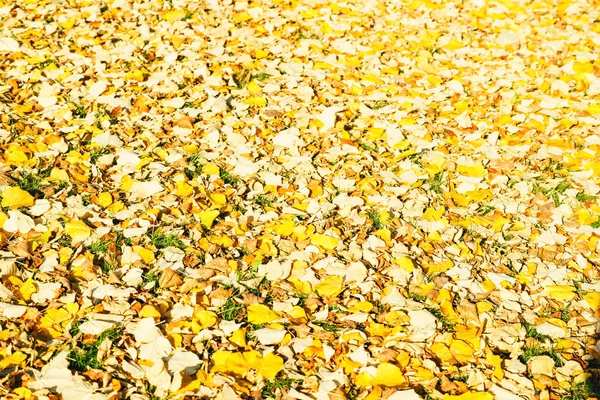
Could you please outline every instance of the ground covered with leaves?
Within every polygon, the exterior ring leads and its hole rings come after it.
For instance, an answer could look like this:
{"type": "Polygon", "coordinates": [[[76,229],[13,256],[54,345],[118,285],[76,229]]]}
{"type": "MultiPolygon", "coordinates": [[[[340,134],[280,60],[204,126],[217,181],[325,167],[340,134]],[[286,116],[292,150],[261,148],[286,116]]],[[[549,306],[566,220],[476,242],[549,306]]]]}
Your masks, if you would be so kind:
{"type": "Polygon", "coordinates": [[[581,400],[599,396],[600,246],[600,9],[594,1],[309,1],[104,1],[5,0],[0,6],[0,397],[8,399],[146,399],[245,398],[308,399],[581,400]]]}

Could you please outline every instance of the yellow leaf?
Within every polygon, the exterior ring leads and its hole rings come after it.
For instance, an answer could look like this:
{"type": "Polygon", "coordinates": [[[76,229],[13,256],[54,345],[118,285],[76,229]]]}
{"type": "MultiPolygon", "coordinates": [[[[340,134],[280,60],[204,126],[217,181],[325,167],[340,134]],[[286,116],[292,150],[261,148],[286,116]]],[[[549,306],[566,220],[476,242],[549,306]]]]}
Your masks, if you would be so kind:
{"type": "Polygon", "coordinates": [[[117,202],[112,203],[107,209],[110,213],[115,214],[125,209],[126,209],[126,207],[124,203],[120,201],[115,201],[117,202]]]}
{"type": "Polygon", "coordinates": [[[404,384],[406,381],[399,367],[393,364],[389,363],[382,363],[378,365],[377,370],[375,377],[376,383],[383,386],[398,386],[404,384]]]}
{"type": "Polygon", "coordinates": [[[247,343],[246,340],[246,330],[245,328],[241,328],[237,330],[229,337],[229,341],[234,344],[241,347],[245,347],[247,343]]]}
{"type": "Polygon", "coordinates": [[[475,360],[473,356],[473,348],[466,343],[465,341],[461,340],[454,340],[451,344],[449,349],[456,360],[460,363],[465,363],[474,362],[475,360]]]}
{"type": "Polygon", "coordinates": [[[151,305],[145,304],[142,308],[139,313],[139,317],[142,318],[160,318],[161,316],[160,312],[153,306],[151,305]]]}
{"type": "Polygon", "coordinates": [[[244,104],[260,106],[261,107],[265,107],[266,105],[266,99],[263,97],[253,97],[246,99],[244,102],[244,104]]]}
{"type": "Polygon", "coordinates": [[[235,23],[239,23],[247,21],[251,19],[252,19],[252,17],[248,12],[244,11],[245,12],[237,13],[233,18],[233,19],[235,23]]]}
{"type": "Polygon", "coordinates": [[[445,207],[441,206],[436,208],[431,208],[431,207],[426,210],[422,218],[428,221],[432,222],[439,221],[442,217],[446,210],[445,207]]]}
{"type": "Polygon", "coordinates": [[[217,321],[217,316],[214,312],[205,310],[201,310],[199,311],[194,313],[194,320],[196,320],[200,325],[202,330],[211,327],[215,325],[217,321]]]}
{"type": "Polygon", "coordinates": [[[208,196],[208,197],[214,204],[219,205],[224,205],[227,203],[227,199],[226,196],[220,193],[213,193],[209,195],[208,196]]]}
{"type": "Polygon", "coordinates": [[[273,379],[279,372],[283,370],[284,362],[282,358],[272,353],[268,353],[260,360],[259,365],[257,369],[257,373],[262,376],[266,379],[273,379]]]}
{"type": "Polygon", "coordinates": [[[393,263],[396,264],[402,268],[406,271],[410,273],[414,270],[414,264],[412,260],[409,257],[405,256],[401,256],[393,260],[393,263]]]}
{"type": "Polygon", "coordinates": [[[386,228],[381,228],[383,229],[379,229],[375,234],[375,236],[376,236],[383,240],[387,245],[391,245],[391,232],[390,230],[386,228]]]}
{"type": "Polygon", "coordinates": [[[294,231],[295,226],[293,220],[291,219],[287,219],[281,223],[274,226],[274,231],[277,235],[282,236],[287,236],[291,235],[294,231]]]}
{"type": "Polygon", "coordinates": [[[381,79],[373,74],[362,75],[361,79],[365,81],[374,83],[378,85],[383,85],[385,82],[381,79]]]}
{"type": "Polygon", "coordinates": [[[257,50],[255,54],[255,58],[257,59],[261,59],[266,57],[270,54],[269,51],[263,50],[257,50]]]}
{"type": "Polygon", "coordinates": [[[253,95],[261,94],[262,92],[262,90],[258,83],[254,80],[247,84],[246,89],[253,95]]]}
{"type": "Polygon", "coordinates": [[[502,359],[499,355],[495,355],[488,349],[490,348],[486,348],[486,360],[494,367],[493,376],[500,381],[502,381],[504,377],[504,373],[502,367],[502,359]]]}
{"type": "Polygon", "coordinates": [[[460,165],[457,167],[457,171],[463,175],[471,177],[483,177],[487,175],[487,171],[484,166],[480,163],[475,165],[467,166],[460,165]]]}
{"type": "Polygon", "coordinates": [[[149,264],[154,261],[155,257],[153,252],[152,251],[140,246],[133,246],[133,251],[139,255],[146,264],[149,264]]]}
{"type": "Polygon", "coordinates": [[[0,370],[3,370],[11,366],[21,366],[22,363],[27,359],[27,355],[19,351],[16,352],[6,357],[5,357],[1,360],[0,361],[0,370]]]}
{"type": "Polygon", "coordinates": [[[66,233],[71,236],[73,244],[77,244],[83,241],[89,237],[91,233],[91,229],[82,221],[73,219],[65,224],[65,230],[66,233]]]}
{"type": "Polygon", "coordinates": [[[588,61],[585,61],[581,62],[577,61],[573,63],[573,71],[577,73],[589,73],[593,74],[594,72],[594,67],[592,63],[588,61]]]}
{"type": "Polygon", "coordinates": [[[600,308],[600,293],[598,292],[591,292],[585,295],[585,297],[586,302],[587,302],[594,311],[600,308]]]}
{"type": "Polygon", "coordinates": [[[343,283],[344,281],[342,277],[336,276],[332,276],[327,278],[315,286],[315,290],[319,295],[327,297],[334,297],[340,294],[343,290],[343,283]]]}
{"type": "Polygon", "coordinates": [[[102,192],[94,199],[92,199],[93,202],[101,207],[105,208],[112,204],[113,200],[112,196],[110,193],[106,192],[102,192]]]}
{"type": "Polygon", "coordinates": [[[190,196],[194,194],[194,190],[192,186],[187,183],[183,181],[179,181],[175,183],[175,195],[179,196],[180,197],[186,197],[190,196]]]}
{"type": "Polygon", "coordinates": [[[571,286],[563,285],[549,285],[544,288],[544,293],[557,300],[568,301],[572,300],[576,295],[575,291],[575,287],[571,286]]]}
{"type": "Polygon", "coordinates": [[[600,104],[591,104],[586,110],[589,114],[596,115],[600,114],[600,104]]]}
{"type": "Polygon", "coordinates": [[[361,301],[350,307],[348,311],[351,313],[361,312],[365,312],[367,313],[371,311],[374,307],[373,304],[368,301],[364,300],[366,301],[361,301]]]}
{"type": "Polygon", "coordinates": [[[19,399],[28,399],[32,398],[32,396],[33,392],[29,389],[25,387],[20,387],[13,390],[13,392],[17,395],[19,399]]]}
{"type": "Polygon", "coordinates": [[[302,307],[296,306],[294,306],[291,310],[286,313],[291,316],[293,318],[298,318],[296,319],[302,318],[306,318],[307,316],[305,311],[302,307]]]}
{"type": "Polygon", "coordinates": [[[207,164],[202,167],[202,173],[209,175],[219,175],[220,173],[220,169],[217,165],[213,164],[207,164]]]}
{"type": "Polygon", "coordinates": [[[454,263],[450,260],[446,260],[438,263],[431,263],[433,264],[425,263],[424,262],[423,267],[426,271],[428,275],[431,275],[447,271],[448,270],[453,267],[454,263]]]}
{"type": "Polygon", "coordinates": [[[268,323],[281,318],[281,315],[278,313],[273,311],[263,304],[259,304],[255,303],[250,305],[247,309],[248,313],[248,322],[255,325],[268,323]]]}
{"type": "Polygon", "coordinates": [[[444,46],[443,47],[449,50],[457,50],[462,48],[463,47],[464,47],[462,43],[455,38],[452,38],[449,43],[444,46]]]}
{"type": "Polygon", "coordinates": [[[47,181],[56,181],[67,182],[69,181],[69,177],[67,171],[54,167],[51,171],[50,175],[47,179],[49,180],[47,181]]]}
{"type": "Polygon", "coordinates": [[[375,377],[372,376],[372,375],[365,371],[359,373],[356,377],[355,381],[355,385],[358,387],[364,387],[373,386],[373,385],[376,381],[375,377]]]}
{"type": "Polygon", "coordinates": [[[244,376],[251,368],[242,353],[219,350],[214,353],[211,358],[214,365],[211,372],[230,372],[234,374],[244,376]]]}
{"type": "Polygon", "coordinates": [[[320,234],[314,234],[311,238],[311,244],[319,246],[327,250],[332,250],[336,248],[338,244],[339,240],[339,239],[336,238],[328,235],[320,234]]]}
{"type": "Polygon", "coordinates": [[[449,364],[454,361],[454,358],[448,347],[443,342],[437,342],[430,346],[430,351],[444,364],[449,364]]]}
{"type": "Polygon", "coordinates": [[[187,14],[187,12],[182,10],[172,10],[170,11],[164,12],[162,15],[162,19],[163,19],[168,22],[172,22],[176,20],[180,20],[184,18],[187,14]]]}
{"type": "Polygon", "coordinates": [[[9,208],[14,210],[23,207],[33,206],[35,202],[34,197],[26,191],[25,191],[18,187],[10,187],[2,191],[2,199],[1,206],[9,208]]]}
{"type": "Polygon", "coordinates": [[[63,308],[58,309],[50,309],[46,311],[45,315],[41,318],[38,326],[41,328],[48,328],[66,321],[72,318],[68,311],[63,308]]]}
{"type": "Polygon", "coordinates": [[[209,229],[211,228],[215,219],[220,215],[220,211],[218,210],[208,210],[202,212],[198,214],[199,216],[201,225],[209,229]]]}
{"type": "Polygon", "coordinates": [[[432,371],[426,368],[422,367],[416,367],[415,369],[415,373],[413,376],[416,380],[421,381],[429,381],[436,378],[432,371]]]}
{"type": "Polygon", "coordinates": [[[20,296],[23,300],[28,301],[30,300],[32,295],[37,292],[37,287],[36,282],[32,279],[30,278],[22,284],[19,288],[18,291],[20,295],[20,296]]]}
{"type": "Polygon", "coordinates": [[[506,224],[510,222],[510,219],[502,217],[497,217],[499,218],[496,218],[492,225],[492,229],[493,228],[495,232],[501,232],[503,228],[505,225],[506,224]]]}

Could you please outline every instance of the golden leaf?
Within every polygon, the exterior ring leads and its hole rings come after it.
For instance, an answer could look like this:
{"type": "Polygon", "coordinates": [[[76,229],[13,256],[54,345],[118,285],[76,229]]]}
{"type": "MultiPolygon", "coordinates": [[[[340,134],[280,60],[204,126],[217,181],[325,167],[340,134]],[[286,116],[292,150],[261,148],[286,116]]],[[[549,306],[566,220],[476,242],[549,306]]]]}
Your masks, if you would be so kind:
{"type": "Polygon", "coordinates": [[[73,244],[77,244],[83,241],[89,237],[91,233],[91,230],[84,221],[73,219],[65,224],[65,230],[66,233],[71,236],[73,244]]]}
{"type": "Polygon", "coordinates": [[[339,240],[339,239],[336,238],[328,235],[320,234],[314,234],[311,238],[311,244],[319,246],[327,250],[332,250],[336,248],[338,244],[339,240]]]}
{"type": "Polygon", "coordinates": [[[248,312],[248,322],[255,325],[268,323],[281,318],[281,315],[278,313],[273,311],[263,304],[259,304],[255,303],[250,305],[247,310],[248,312]]]}
{"type": "Polygon", "coordinates": [[[12,209],[17,209],[23,207],[33,206],[35,204],[35,200],[33,196],[26,191],[18,187],[10,187],[2,191],[2,199],[1,206],[12,209]]]}

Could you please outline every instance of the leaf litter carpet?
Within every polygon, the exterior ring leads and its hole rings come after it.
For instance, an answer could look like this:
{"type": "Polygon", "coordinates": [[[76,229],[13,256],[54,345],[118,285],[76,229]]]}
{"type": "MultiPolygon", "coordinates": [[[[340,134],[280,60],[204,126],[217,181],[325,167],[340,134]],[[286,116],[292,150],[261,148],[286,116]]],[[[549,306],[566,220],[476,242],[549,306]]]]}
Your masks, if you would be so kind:
{"type": "Polygon", "coordinates": [[[5,0],[0,6],[0,397],[8,399],[308,399],[581,400],[599,396],[600,238],[600,8],[595,1],[277,1],[87,1],[5,0]]]}

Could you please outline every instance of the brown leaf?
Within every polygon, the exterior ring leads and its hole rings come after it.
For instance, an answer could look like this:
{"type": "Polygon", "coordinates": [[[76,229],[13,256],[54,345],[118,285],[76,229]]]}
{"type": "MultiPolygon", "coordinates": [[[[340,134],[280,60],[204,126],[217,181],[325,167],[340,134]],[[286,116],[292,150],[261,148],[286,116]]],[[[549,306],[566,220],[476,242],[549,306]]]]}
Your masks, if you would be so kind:
{"type": "Polygon", "coordinates": [[[26,241],[25,240],[21,240],[21,241],[13,245],[9,245],[8,247],[9,251],[10,251],[17,256],[25,258],[29,258],[31,257],[31,253],[29,251],[28,245],[26,241]]]}
{"type": "Polygon", "coordinates": [[[177,273],[170,268],[166,268],[162,273],[159,282],[159,286],[164,289],[176,286],[180,286],[183,284],[183,280],[179,276],[177,273]]]}
{"type": "Polygon", "coordinates": [[[194,119],[188,116],[184,116],[173,123],[174,126],[177,126],[183,128],[193,129],[194,127],[193,125],[194,119]]]}
{"type": "Polygon", "coordinates": [[[105,373],[104,371],[92,369],[90,368],[85,372],[81,374],[89,378],[90,380],[95,381],[101,381],[104,377],[105,373]]]}
{"type": "Polygon", "coordinates": [[[442,375],[440,379],[440,388],[442,392],[447,393],[451,393],[455,392],[458,388],[458,387],[454,382],[450,381],[446,375],[442,375]]]}

